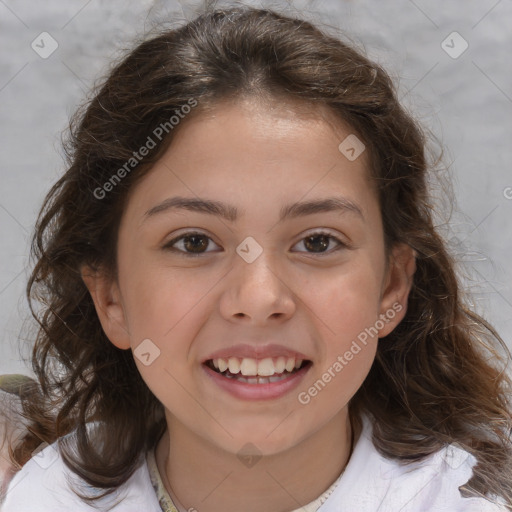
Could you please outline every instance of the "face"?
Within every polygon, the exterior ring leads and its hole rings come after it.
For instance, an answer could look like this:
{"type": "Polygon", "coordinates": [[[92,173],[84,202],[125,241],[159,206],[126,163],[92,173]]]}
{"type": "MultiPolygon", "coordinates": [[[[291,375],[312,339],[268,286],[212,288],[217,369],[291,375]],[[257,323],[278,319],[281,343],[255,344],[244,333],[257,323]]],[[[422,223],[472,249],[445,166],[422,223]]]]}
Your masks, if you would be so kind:
{"type": "Polygon", "coordinates": [[[246,101],[218,106],[213,113],[201,114],[183,123],[166,153],[150,172],[133,188],[121,221],[118,244],[118,280],[110,283],[99,278],[86,280],[95,301],[102,324],[111,341],[120,348],[133,350],[138,369],[150,389],[165,407],[169,428],[179,427],[233,454],[250,441],[265,455],[292,448],[333,422],[347,416],[347,404],[364,381],[374,360],[379,338],[388,334],[403,317],[412,274],[411,257],[404,248],[396,248],[388,261],[385,253],[382,224],[377,197],[369,179],[367,154],[350,161],[337,147],[351,132],[350,127],[329,122],[324,117],[307,117],[281,105],[272,107],[246,101]]]}

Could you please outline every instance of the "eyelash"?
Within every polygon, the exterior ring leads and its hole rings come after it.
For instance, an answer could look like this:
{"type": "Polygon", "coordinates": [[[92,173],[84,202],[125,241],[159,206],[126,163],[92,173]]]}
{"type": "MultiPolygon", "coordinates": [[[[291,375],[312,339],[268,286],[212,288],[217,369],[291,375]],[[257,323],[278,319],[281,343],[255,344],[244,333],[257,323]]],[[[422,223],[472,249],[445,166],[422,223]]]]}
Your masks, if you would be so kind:
{"type": "MultiPolygon", "coordinates": [[[[182,240],[196,236],[206,237],[209,240],[213,241],[210,237],[203,233],[194,231],[190,231],[183,234],[166,243],[162,248],[168,251],[176,252],[185,257],[199,257],[214,251],[207,251],[200,253],[193,253],[174,248],[173,245],[182,240]]],[[[314,238],[318,236],[325,236],[332,240],[336,241],[338,244],[336,248],[328,251],[316,253],[312,252],[306,253],[315,256],[329,255],[343,248],[348,248],[348,244],[344,243],[340,239],[325,231],[320,230],[309,234],[298,242],[299,243],[309,238],[314,238]]]]}

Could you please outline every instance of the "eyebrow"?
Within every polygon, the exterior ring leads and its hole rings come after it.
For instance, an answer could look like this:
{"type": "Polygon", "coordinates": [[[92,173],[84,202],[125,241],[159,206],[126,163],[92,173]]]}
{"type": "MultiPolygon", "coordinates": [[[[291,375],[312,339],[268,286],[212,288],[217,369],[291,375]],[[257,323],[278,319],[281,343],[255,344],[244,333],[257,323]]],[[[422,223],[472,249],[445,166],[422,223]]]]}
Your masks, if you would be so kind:
{"type": "MultiPolygon", "coordinates": [[[[234,222],[239,218],[240,212],[235,206],[218,201],[201,198],[190,198],[177,196],[168,198],[145,212],[143,221],[158,214],[172,210],[185,210],[207,214],[221,217],[230,222],[234,222]]],[[[346,198],[333,196],[320,199],[293,203],[286,205],[280,209],[280,213],[279,222],[289,219],[320,213],[330,212],[351,213],[355,214],[364,220],[364,216],[360,207],[352,201],[346,198]]]]}

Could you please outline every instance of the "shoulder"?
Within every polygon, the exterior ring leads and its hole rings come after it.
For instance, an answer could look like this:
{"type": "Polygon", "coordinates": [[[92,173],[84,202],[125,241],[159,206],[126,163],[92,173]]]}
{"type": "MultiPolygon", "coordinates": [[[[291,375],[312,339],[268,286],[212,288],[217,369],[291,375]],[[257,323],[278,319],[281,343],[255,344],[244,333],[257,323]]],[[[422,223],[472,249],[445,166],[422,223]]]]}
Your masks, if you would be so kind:
{"type": "Polygon", "coordinates": [[[57,442],[47,446],[31,458],[14,477],[9,484],[0,511],[5,512],[68,512],[72,510],[76,512],[86,511],[137,512],[144,510],[148,512],[161,512],[153,490],[145,461],[138,468],[127,482],[110,495],[105,497],[90,505],[81,500],[74,490],[92,495],[96,490],[83,481],[66,466],[61,456],[57,442]]]}
{"type": "Polygon", "coordinates": [[[418,462],[405,465],[384,457],[377,451],[371,439],[372,429],[370,420],[366,415],[363,419],[363,428],[350,460],[335,489],[318,512],[342,512],[354,510],[361,512],[394,512],[398,510],[404,512],[505,512],[507,509],[482,498],[464,498],[458,488],[467,483],[471,476],[476,460],[472,455],[456,445],[450,445],[418,462]]]}

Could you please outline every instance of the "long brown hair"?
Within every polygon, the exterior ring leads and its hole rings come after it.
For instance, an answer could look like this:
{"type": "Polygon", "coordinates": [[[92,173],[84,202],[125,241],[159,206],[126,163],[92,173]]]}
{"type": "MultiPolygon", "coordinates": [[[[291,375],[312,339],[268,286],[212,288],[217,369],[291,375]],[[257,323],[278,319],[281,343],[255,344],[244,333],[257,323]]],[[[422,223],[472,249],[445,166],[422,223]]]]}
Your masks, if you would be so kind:
{"type": "Polygon", "coordinates": [[[29,301],[38,298],[43,312],[31,311],[40,325],[31,360],[40,385],[40,395],[24,402],[34,422],[27,436],[14,452],[17,464],[25,463],[36,438],[50,442],[76,430],[76,443],[60,440],[64,463],[87,482],[110,493],[132,475],[144,453],[165,428],[163,408],[141,378],[130,351],[119,350],[107,339],[80,273],[82,265],[106,269],[115,277],[117,230],[129,192],[165,151],[179,127],[171,128],[169,119],[193,100],[193,116],[216,104],[248,95],[274,97],[278,95],[324,107],[350,126],[366,145],[370,158],[370,173],[377,186],[387,249],[403,241],[417,252],[417,268],[405,318],[378,348],[376,359],[367,378],[350,403],[350,415],[356,423],[364,411],[375,418],[373,442],[384,456],[406,463],[421,459],[454,441],[477,458],[474,475],[464,490],[466,495],[497,496],[512,504],[512,450],[509,436],[512,429],[512,416],[509,399],[512,383],[499,352],[508,350],[492,326],[464,305],[453,262],[434,226],[427,182],[430,167],[425,150],[427,140],[422,130],[399,104],[393,83],[386,72],[348,44],[303,20],[260,9],[239,7],[206,11],[191,22],[143,41],[112,69],[91,100],[73,116],[67,145],[68,169],[48,193],[38,219],[32,245],[35,267],[26,288],[29,301]],[[126,163],[163,122],[168,128],[149,155],[127,168],[126,163]],[[90,433],[85,424],[97,419],[95,433],[90,433]]]}

